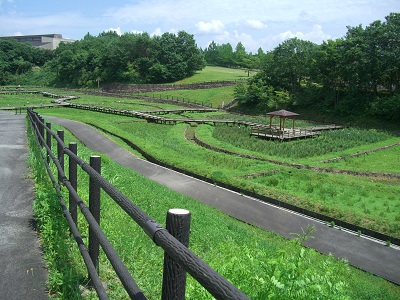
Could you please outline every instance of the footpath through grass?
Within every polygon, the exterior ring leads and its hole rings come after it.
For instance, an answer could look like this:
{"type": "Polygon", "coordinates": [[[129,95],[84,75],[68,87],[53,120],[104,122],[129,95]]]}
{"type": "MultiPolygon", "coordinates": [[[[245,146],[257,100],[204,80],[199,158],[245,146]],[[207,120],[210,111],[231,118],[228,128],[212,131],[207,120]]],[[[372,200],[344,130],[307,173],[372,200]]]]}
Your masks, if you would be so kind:
{"type": "MultiPolygon", "coordinates": [[[[400,237],[400,200],[397,196],[400,192],[399,179],[380,178],[321,172],[278,165],[264,161],[259,161],[217,152],[205,149],[187,140],[184,135],[187,125],[179,124],[174,126],[141,122],[136,122],[131,118],[65,108],[40,110],[43,114],[47,113],[91,123],[126,138],[139,146],[145,151],[170,165],[189,170],[195,173],[267,196],[287,202],[368,228],[383,232],[396,237],[400,237]]],[[[248,149],[249,145],[244,142],[242,146],[234,144],[240,140],[238,135],[228,141],[212,136],[215,130],[228,129],[223,126],[215,127],[203,124],[196,133],[200,139],[214,145],[217,140],[216,146],[244,154],[248,154],[268,158],[270,154],[248,149]]],[[[367,132],[363,138],[371,141],[359,144],[358,139],[365,133],[355,134],[354,144],[347,142],[350,148],[340,148],[335,152],[326,153],[319,157],[335,157],[344,151],[352,151],[357,152],[359,147],[363,148],[367,146],[373,148],[384,143],[392,143],[394,138],[386,134],[371,133],[367,132]]],[[[336,133],[332,131],[333,136],[319,139],[299,141],[298,146],[290,150],[291,143],[277,143],[253,138],[254,143],[265,143],[265,147],[271,143],[288,156],[290,151],[300,151],[300,146],[308,147],[314,143],[314,148],[324,144],[324,138],[329,147],[335,144],[334,140],[336,133]]],[[[276,154],[273,158],[284,161],[297,162],[295,159],[276,154]]],[[[235,130],[240,133],[241,128],[232,127],[228,130],[235,130]]],[[[304,153],[309,154],[314,151],[309,148],[304,153]]],[[[241,136],[248,138],[248,133],[242,133],[241,136]]],[[[302,163],[307,164],[308,160],[303,158],[302,163]]],[[[349,135],[344,132],[344,137],[349,135]]]]}
{"type": "MultiPolygon", "coordinates": [[[[163,225],[167,209],[174,207],[188,208],[192,214],[190,248],[220,273],[246,293],[252,299],[398,299],[400,295],[400,288],[374,276],[348,266],[347,262],[339,261],[329,256],[322,255],[311,249],[302,248],[296,240],[289,241],[270,233],[238,221],[216,210],[187,197],[183,196],[149,180],[128,169],[116,164],[102,154],[102,174],[114,185],[151,216],[163,225]]],[[[76,249],[71,240],[57,200],[43,171],[43,166],[38,158],[38,152],[30,137],[31,158],[36,186],[38,191],[35,206],[35,213],[38,219],[47,263],[52,268],[49,285],[51,294],[58,299],[96,299],[94,292],[86,288],[86,276],[76,249]]],[[[102,227],[148,299],[160,299],[162,272],[163,254],[120,208],[103,193],[102,200],[101,221],[102,227]]],[[[128,299],[105,257],[101,252],[100,265],[100,274],[111,299],[128,299]]],[[[213,299],[189,276],[186,295],[186,299],[213,299]]],[[[79,191],[83,196],[83,201],[87,201],[88,181],[80,171],[79,176],[79,191]]],[[[78,154],[87,161],[90,155],[96,154],[78,143],[78,154]]],[[[87,241],[85,222],[80,213],[79,222],[83,237],[87,241]]],[[[80,117],[93,120],[98,119],[99,115],[86,112],[80,117]]],[[[65,139],[66,143],[77,140],[66,130],[65,139]]],[[[162,129],[157,133],[169,135],[168,130],[162,129]]],[[[57,113],[66,114],[67,109],[60,109],[57,113]]],[[[80,111],[70,110],[76,118],[80,111]]],[[[111,120],[97,120],[103,125],[111,120]]],[[[55,130],[60,128],[53,125],[55,130]]],[[[168,138],[164,141],[169,144],[168,138]]]]}

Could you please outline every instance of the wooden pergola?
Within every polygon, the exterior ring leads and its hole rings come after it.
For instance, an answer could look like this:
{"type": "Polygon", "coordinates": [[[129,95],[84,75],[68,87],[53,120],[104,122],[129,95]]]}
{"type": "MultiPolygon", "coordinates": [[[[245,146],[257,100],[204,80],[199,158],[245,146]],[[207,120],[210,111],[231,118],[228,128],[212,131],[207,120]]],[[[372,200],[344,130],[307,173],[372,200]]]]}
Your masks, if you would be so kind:
{"type": "Polygon", "coordinates": [[[279,111],[274,111],[266,114],[270,116],[270,128],[272,128],[272,120],[275,116],[279,116],[280,120],[280,124],[279,129],[280,131],[284,131],[285,127],[285,120],[288,119],[292,119],[292,129],[294,130],[295,121],[295,117],[298,116],[299,116],[299,114],[292,112],[284,110],[277,110],[279,111]]]}

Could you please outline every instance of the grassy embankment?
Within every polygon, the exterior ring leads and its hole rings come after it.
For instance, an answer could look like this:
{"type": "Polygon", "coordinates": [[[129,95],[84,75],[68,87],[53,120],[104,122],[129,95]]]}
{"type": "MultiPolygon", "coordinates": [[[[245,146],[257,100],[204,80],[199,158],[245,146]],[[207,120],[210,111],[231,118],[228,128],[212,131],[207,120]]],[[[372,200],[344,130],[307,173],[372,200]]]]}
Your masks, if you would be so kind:
{"type": "MultiPolygon", "coordinates": [[[[383,280],[353,268],[349,268],[346,263],[318,253],[310,249],[302,249],[298,243],[290,242],[275,235],[242,223],[198,202],[167,189],[133,172],[114,163],[103,155],[102,160],[102,174],[140,207],[153,217],[163,223],[166,211],[172,207],[183,207],[192,211],[192,219],[190,248],[219,272],[240,288],[253,299],[266,299],[269,295],[274,299],[315,299],[319,297],[335,299],[396,299],[400,294],[399,288],[383,280]]],[[[102,195],[102,226],[107,234],[149,299],[159,299],[162,279],[162,253],[148,238],[106,195],[102,195]]],[[[35,176],[37,180],[37,189],[42,192],[38,194],[35,208],[41,222],[41,229],[49,245],[45,244],[52,266],[60,268],[51,272],[52,292],[60,298],[79,299],[78,285],[84,286],[86,282],[83,268],[78,264],[81,260],[75,248],[70,247],[71,251],[67,251],[61,246],[68,246],[73,242],[66,237],[68,231],[56,206],[57,201],[48,187],[45,177],[35,176]],[[68,240],[57,244],[51,242],[61,240],[68,240]],[[54,217],[50,219],[48,213],[54,217]],[[53,210],[49,211],[49,205],[53,210]]],[[[110,298],[121,299],[127,298],[102,252],[99,272],[106,283],[110,298]]],[[[210,299],[206,292],[193,280],[189,277],[187,292],[187,299],[210,299]]],[[[87,201],[87,182],[80,171],[79,191],[84,195],[82,200],[87,201]]],[[[89,155],[96,154],[79,144],[79,155],[88,160],[89,155]]],[[[93,292],[84,291],[85,299],[95,299],[93,292]]],[[[79,223],[85,236],[85,224],[80,215],[79,223]]],[[[66,131],[66,143],[76,140],[66,131]]],[[[35,171],[40,172],[40,168],[36,166],[35,171]]],[[[53,125],[55,130],[60,128],[53,125]]]]}
{"type": "MultiPolygon", "coordinates": [[[[95,123],[128,138],[155,156],[172,164],[187,168],[215,179],[223,180],[282,199],[304,205],[315,205],[314,200],[318,204],[315,208],[320,208],[330,214],[344,213],[344,217],[365,222],[384,230],[388,224],[396,224],[396,210],[398,190],[398,180],[377,179],[320,173],[278,166],[262,162],[255,162],[223,154],[219,154],[204,150],[186,141],[183,136],[186,125],[168,126],[144,123],[140,120],[66,109],[47,110],[41,110],[41,114],[53,114],[95,123]],[[270,175],[256,177],[244,180],[243,175],[263,172],[270,175]]],[[[288,292],[289,282],[284,282],[284,276],[279,278],[277,285],[265,265],[275,265],[276,261],[284,260],[288,257],[302,263],[306,262],[303,270],[288,267],[284,261],[282,269],[287,274],[295,272],[299,276],[309,276],[313,273],[325,273],[322,268],[313,269],[307,262],[317,258],[308,259],[298,250],[291,250],[294,254],[280,254],[260,246],[260,238],[256,237],[253,241],[246,240],[235,232],[233,238],[237,244],[252,246],[235,248],[228,243],[229,249],[224,250],[218,249],[224,257],[232,257],[233,253],[238,253],[241,261],[243,252],[249,260],[243,265],[252,265],[256,262],[258,267],[250,268],[251,272],[258,269],[255,279],[248,274],[245,267],[240,270],[241,264],[233,258],[223,269],[232,274],[233,278],[250,278],[250,288],[243,287],[245,283],[237,285],[255,299],[265,299],[264,292],[273,293],[270,289],[274,287],[281,291],[279,283],[285,283],[284,291],[288,292]],[[272,253],[268,258],[257,252],[272,253]]],[[[352,270],[342,278],[322,278],[320,282],[326,281],[344,282],[349,285],[344,289],[351,299],[368,299],[371,294],[377,299],[389,298],[396,299],[397,288],[376,279],[364,273],[352,270]]],[[[272,157],[282,160],[317,164],[323,159],[336,157],[346,153],[353,153],[387,144],[397,139],[393,136],[377,134],[379,140],[353,144],[352,138],[341,142],[352,144],[318,155],[299,158],[287,154],[291,150],[286,150],[272,157]]],[[[223,126],[213,127],[202,125],[196,130],[199,137],[212,144],[242,152],[248,152],[260,156],[271,157],[267,151],[248,149],[251,143],[262,143],[261,148],[272,143],[267,141],[252,140],[236,145],[225,131],[223,126]]],[[[396,171],[396,150],[392,149],[349,160],[360,169],[370,170],[376,158],[385,163],[379,164],[380,171],[396,171]],[[374,160],[369,160],[370,156],[375,156],[374,160]]],[[[109,98],[111,99],[83,96],[81,103],[101,101],[103,105],[112,106],[119,101],[130,101],[134,104],[124,103],[124,108],[146,106],[133,100],[109,98]]],[[[115,169],[115,173],[111,174],[111,179],[117,178],[123,190],[129,190],[129,182],[122,182],[121,178],[132,178],[133,175],[126,175],[119,169],[115,169]]],[[[282,245],[279,237],[273,237],[268,243],[274,244],[279,249],[290,248],[291,243],[282,245]]],[[[148,194],[147,203],[149,198],[154,207],[160,205],[155,194],[148,194]]],[[[221,244],[222,237],[218,241],[206,240],[210,247],[223,248],[214,245],[221,244]]],[[[234,130],[244,141],[247,133],[234,130]]],[[[336,298],[345,294],[337,285],[336,298]]],[[[348,161],[332,164],[332,167],[340,167],[348,161]]],[[[217,255],[216,264],[224,264],[220,256],[217,255]]],[[[164,215],[166,210],[159,210],[158,215],[164,215]]],[[[228,232],[232,231],[233,225],[228,225],[228,232]]],[[[308,298],[312,298],[312,292],[308,291],[308,298]]],[[[143,187],[149,187],[149,183],[144,182],[143,187]]],[[[309,144],[311,140],[305,140],[303,144],[309,144]]],[[[211,229],[206,227],[205,235],[211,229]]],[[[345,268],[338,266],[342,273],[345,268]]],[[[290,294],[279,294],[284,297],[290,294]]],[[[202,208],[208,213],[208,208],[202,208]]],[[[123,247],[122,252],[128,251],[123,247]]],[[[296,149],[303,146],[296,145],[296,149]]]]}
{"type": "MultiPolygon", "coordinates": [[[[172,98],[201,104],[214,107],[221,107],[222,104],[226,105],[227,104],[234,99],[234,86],[230,86],[226,87],[222,87],[210,89],[188,90],[180,90],[151,93],[145,93],[145,95],[155,97],[172,98]]],[[[233,69],[218,67],[207,66],[206,68],[198,72],[193,76],[176,83],[179,84],[186,84],[219,81],[242,81],[248,78],[246,70],[240,69],[233,69]]],[[[252,76],[254,72],[249,75],[252,76]]]]}
{"type": "MultiPolygon", "coordinates": [[[[95,124],[130,140],[152,155],[172,165],[183,168],[216,180],[223,181],[268,196],[285,201],[359,225],[396,236],[400,236],[400,229],[398,225],[400,201],[397,196],[400,188],[398,180],[384,177],[354,176],[301,169],[219,153],[204,149],[185,139],[184,135],[187,125],[179,124],[175,126],[156,124],[149,124],[141,120],[68,109],[47,110],[42,110],[42,114],[54,114],[95,124]],[[250,174],[256,174],[256,176],[245,176],[250,174]]],[[[217,147],[262,158],[268,158],[289,163],[299,163],[333,170],[344,162],[323,164],[323,160],[376,148],[399,142],[399,138],[386,133],[349,129],[328,132],[317,138],[287,143],[273,142],[250,137],[246,128],[230,127],[223,125],[216,126],[202,125],[195,131],[199,139],[217,147]]],[[[380,172],[395,172],[400,168],[395,147],[356,158],[348,159],[347,169],[380,172]],[[377,156],[381,164],[375,170],[370,167],[376,164],[377,156]]],[[[86,101],[84,96],[80,101],[86,101]]]]}

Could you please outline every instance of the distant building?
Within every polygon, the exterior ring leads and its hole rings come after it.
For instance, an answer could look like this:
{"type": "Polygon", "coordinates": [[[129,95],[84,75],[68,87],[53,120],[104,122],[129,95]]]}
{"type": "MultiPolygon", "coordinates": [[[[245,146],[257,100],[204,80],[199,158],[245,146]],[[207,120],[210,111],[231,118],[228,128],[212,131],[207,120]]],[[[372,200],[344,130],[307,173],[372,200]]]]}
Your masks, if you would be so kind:
{"type": "Polygon", "coordinates": [[[16,36],[0,37],[0,39],[9,38],[11,38],[19,42],[27,42],[31,44],[32,46],[36,47],[40,47],[40,48],[53,50],[57,48],[60,43],[70,43],[75,42],[75,40],[69,39],[64,39],[61,34],[45,34],[43,35],[32,35],[16,36]]]}

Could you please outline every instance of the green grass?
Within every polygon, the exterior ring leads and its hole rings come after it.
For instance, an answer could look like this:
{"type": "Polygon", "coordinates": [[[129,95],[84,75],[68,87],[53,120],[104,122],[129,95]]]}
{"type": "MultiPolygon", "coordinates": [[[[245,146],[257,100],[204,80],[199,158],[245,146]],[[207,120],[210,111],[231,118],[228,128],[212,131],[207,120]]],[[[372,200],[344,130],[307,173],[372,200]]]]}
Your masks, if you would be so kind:
{"type": "MultiPolygon", "coordinates": [[[[74,240],[70,239],[67,222],[62,211],[58,196],[51,183],[32,133],[30,125],[28,125],[28,140],[30,148],[30,154],[28,160],[29,165],[32,169],[32,174],[35,184],[34,216],[37,223],[43,255],[47,266],[48,273],[47,288],[49,292],[49,296],[54,299],[82,299],[79,287],[87,284],[87,276],[84,269],[83,261],[74,240]]],[[[54,124],[54,130],[61,129],[54,124]]],[[[56,149],[54,144],[52,149],[56,149]]]]}
{"type": "Polygon", "coordinates": [[[145,95],[158,98],[159,97],[166,99],[180,100],[182,101],[200,104],[216,108],[220,108],[222,104],[226,105],[227,104],[234,99],[234,86],[228,86],[224,87],[220,87],[211,89],[183,90],[175,90],[163,92],[149,93],[143,93],[145,95]]]}
{"type": "Polygon", "coordinates": [[[143,100],[137,99],[124,98],[112,97],[102,97],[94,96],[90,95],[80,94],[80,98],[72,101],[73,103],[82,104],[92,105],[106,107],[111,107],[116,109],[131,110],[149,111],[153,110],[172,109],[180,108],[181,106],[171,104],[152,102],[148,102],[143,100]]]}
{"type": "Polygon", "coordinates": [[[47,98],[40,94],[18,94],[12,95],[2,94],[4,95],[0,95],[0,107],[5,107],[24,106],[28,107],[34,105],[52,104],[51,103],[52,98],[47,98]]]}
{"type": "Polygon", "coordinates": [[[372,152],[355,157],[347,157],[343,160],[338,160],[324,165],[329,167],[333,167],[337,169],[344,169],[361,171],[365,171],[372,170],[378,172],[399,173],[400,167],[400,145],[394,147],[377,152],[372,152]]]}
{"type": "MultiPolygon", "coordinates": [[[[175,126],[137,122],[128,122],[129,118],[64,108],[53,110],[42,110],[43,114],[49,113],[68,118],[76,119],[95,124],[128,139],[138,145],[145,151],[167,163],[202,175],[214,180],[221,181],[274,198],[372,229],[396,236],[400,236],[399,215],[400,200],[397,196],[400,191],[398,180],[381,179],[337,174],[322,173],[273,164],[263,161],[257,161],[216,152],[204,149],[185,139],[183,132],[187,129],[185,124],[179,124],[175,126]],[[251,179],[245,177],[246,174],[269,173],[273,175],[261,176],[256,176],[251,179]]],[[[390,139],[391,136],[366,133],[365,140],[372,142],[370,148],[381,140],[390,139]]],[[[240,152],[268,158],[268,154],[247,150],[244,146],[236,145],[233,149],[240,152]]],[[[207,133],[210,137],[215,128],[207,125],[199,128],[201,140],[207,133]]],[[[275,146],[289,147],[291,143],[279,143],[275,146]]],[[[283,148],[282,152],[297,151],[298,146],[291,150],[283,148]]],[[[218,140],[223,149],[228,142],[218,140]]],[[[304,146],[309,147],[307,142],[314,142],[310,140],[303,140],[304,146]]],[[[357,151],[357,146],[353,145],[352,151],[357,151]]],[[[331,156],[335,157],[338,152],[332,152],[331,156]]],[[[258,141],[263,142],[267,146],[268,141],[258,141]]],[[[356,134],[357,139],[361,135],[356,134]]]]}
{"type": "MultiPolygon", "coordinates": [[[[186,125],[170,126],[146,123],[132,118],[61,108],[40,110],[42,114],[52,114],[97,124],[131,140],[153,155],[173,165],[188,169],[213,179],[223,181],[357,224],[396,236],[400,236],[399,192],[400,186],[398,179],[359,177],[336,174],[318,173],[235,157],[202,149],[186,141],[183,136],[186,125]],[[242,176],[255,173],[265,174],[246,178],[242,176]]],[[[346,266],[327,261],[311,266],[321,256],[308,252],[302,253],[301,248],[291,248],[293,244],[273,235],[266,238],[267,233],[252,234],[240,227],[245,224],[232,225],[228,216],[213,215],[207,208],[193,209],[189,200],[176,201],[180,195],[167,193],[129,173],[119,166],[113,167],[109,159],[103,157],[104,172],[123,192],[131,195],[145,211],[154,213],[158,220],[163,220],[167,208],[159,200],[186,208],[199,215],[199,221],[207,229],[191,230],[204,236],[194,238],[197,253],[253,299],[266,299],[265,293],[281,298],[301,298],[301,294],[294,296],[292,283],[301,291],[307,290],[307,299],[313,298],[313,284],[306,288],[300,285],[308,280],[314,281],[311,276],[321,273],[335,273],[338,277],[319,277],[317,282],[330,294],[326,298],[371,299],[399,299],[399,288],[365,273],[353,270],[345,272],[346,266]],[[228,231],[213,233],[206,225],[227,226],[228,231]],[[130,186],[145,193],[143,198],[132,190],[130,186]],[[246,283],[236,278],[250,278],[246,283]],[[244,232],[249,239],[243,237],[239,232],[244,232]],[[247,257],[242,267],[243,254],[247,257]],[[233,233],[232,242],[229,233],[233,233]],[[226,236],[228,241],[222,242],[226,236]]],[[[308,155],[314,151],[300,143],[291,148],[286,145],[277,145],[277,153],[273,156],[265,151],[269,142],[257,140],[260,149],[252,149],[245,130],[235,132],[236,136],[227,139],[224,132],[219,137],[217,131],[222,128],[203,125],[198,127],[197,134],[211,144],[236,152],[329,168],[397,173],[400,168],[398,147],[325,165],[322,160],[368,150],[397,142],[398,138],[388,134],[361,131],[362,140],[358,143],[355,138],[330,137],[331,141],[313,142],[316,148],[325,143],[331,148],[316,155],[308,155]],[[307,153],[303,156],[291,153],[296,151],[307,153]]],[[[151,280],[140,281],[140,285],[152,299],[159,299],[160,269],[159,257],[163,255],[155,248],[147,258],[145,251],[128,250],[125,242],[141,231],[133,226],[105,197],[103,215],[109,220],[104,226],[126,261],[134,260],[130,266],[131,271],[151,280]]],[[[70,261],[79,263],[79,255],[62,251],[63,245],[70,246],[64,227],[59,237],[54,238],[58,246],[49,244],[52,269],[51,294],[61,299],[63,294],[80,299],[77,286],[86,284],[85,271],[81,266],[69,269],[70,261]],[[60,242],[67,238],[66,244],[60,242]]],[[[151,110],[155,106],[167,108],[176,106],[144,102],[139,100],[82,96],[79,102],[126,109],[151,110]]],[[[121,285],[102,254],[101,271],[113,298],[125,298],[121,285]]],[[[207,299],[206,293],[190,278],[187,291],[190,299],[207,299]]],[[[40,202],[46,208],[45,199],[52,199],[50,189],[46,190],[43,185],[38,185],[40,202]]],[[[191,117],[232,119],[230,114],[184,114],[191,117]]],[[[139,238],[131,243],[142,245],[140,249],[153,248],[145,238],[139,238]]],[[[54,224],[50,223],[43,231],[56,234],[61,223],[54,224]]],[[[236,117],[268,123],[265,117],[236,117]]],[[[97,298],[89,290],[87,299],[97,298]]],[[[116,140],[122,147],[129,148],[123,142],[116,140]]],[[[301,123],[296,122],[296,126],[308,126],[301,123]]],[[[192,94],[184,90],[188,98],[192,94]]],[[[195,97],[203,98],[207,93],[195,97]]],[[[80,187],[85,194],[86,188],[80,187]]]]}
{"type": "MultiPolygon", "coordinates": [[[[248,78],[247,70],[241,69],[235,69],[220,67],[210,66],[206,66],[203,70],[196,72],[196,74],[190,77],[177,82],[177,84],[187,84],[207,82],[216,81],[233,81],[244,80],[248,78]]],[[[254,75],[254,72],[250,72],[250,76],[254,75]]]]}
{"type": "MultiPolygon", "coordinates": [[[[400,288],[372,275],[350,267],[346,263],[301,247],[298,243],[288,241],[273,234],[238,221],[216,210],[161,186],[119,165],[102,155],[102,174],[141,208],[163,225],[167,209],[174,207],[188,208],[192,213],[190,249],[243,291],[252,299],[364,299],[398,299],[400,295],[400,288]]],[[[102,195],[102,227],[148,299],[160,299],[162,272],[163,254],[120,208],[105,195],[102,195]]],[[[84,268],[78,266],[79,258],[73,247],[64,247],[72,242],[66,233],[67,229],[59,210],[54,218],[54,212],[43,209],[41,221],[43,238],[50,241],[58,237],[64,240],[56,249],[54,245],[43,250],[49,253],[47,258],[57,262],[51,278],[56,282],[52,285],[52,294],[59,299],[80,299],[76,286],[86,284],[84,268]]],[[[100,265],[101,280],[105,282],[110,299],[128,299],[105,257],[101,252],[100,265]]],[[[212,299],[189,275],[186,298],[191,299],[212,299]]],[[[49,189],[39,189],[43,193],[35,202],[42,207],[52,204],[57,212],[55,197],[46,197],[53,192],[49,189]]],[[[171,143],[171,137],[181,130],[180,126],[172,127],[158,126],[157,134],[166,134],[165,143],[171,143]]],[[[79,176],[79,192],[84,195],[82,200],[87,201],[87,180],[80,171],[79,176]]],[[[78,154],[87,161],[89,156],[95,154],[78,143],[78,154]]],[[[37,186],[42,187],[49,184],[44,176],[35,176],[37,186]]],[[[85,223],[80,213],[79,223],[86,241],[87,240],[85,223]]],[[[85,299],[97,299],[93,291],[85,290],[85,299]]],[[[99,115],[85,112],[86,119],[97,119],[99,115]]],[[[66,130],[65,142],[76,141],[66,130]]],[[[35,167],[35,172],[41,173],[40,164],[35,167]]],[[[68,109],[59,109],[59,113],[66,114],[68,109]]],[[[104,123],[112,124],[111,119],[105,118],[104,123]]],[[[149,137],[148,133],[142,133],[141,137],[149,137]]],[[[77,110],[69,110],[78,114],[77,110]]]]}
{"type": "Polygon", "coordinates": [[[352,128],[328,131],[323,131],[320,136],[312,138],[292,141],[290,142],[272,141],[258,138],[250,135],[251,129],[247,127],[242,127],[216,126],[212,131],[213,138],[229,145],[250,150],[270,157],[283,158],[291,158],[295,160],[303,158],[318,157],[327,154],[337,153],[342,151],[360,146],[373,144],[389,140],[394,136],[383,133],[373,131],[353,129],[352,128]]]}
{"type": "MultiPolygon", "coordinates": [[[[222,104],[226,104],[234,99],[234,86],[200,90],[180,90],[152,93],[145,93],[149,96],[160,97],[172,99],[172,98],[205,105],[215,107],[221,107],[222,104]]],[[[188,84],[208,82],[219,81],[241,81],[249,79],[247,70],[241,69],[235,69],[211,66],[206,66],[203,70],[190,77],[177,82],[175,84],[188,84]]],[[[255,72],[250,72],[250,76],[254,76],[255,72]]]]}

